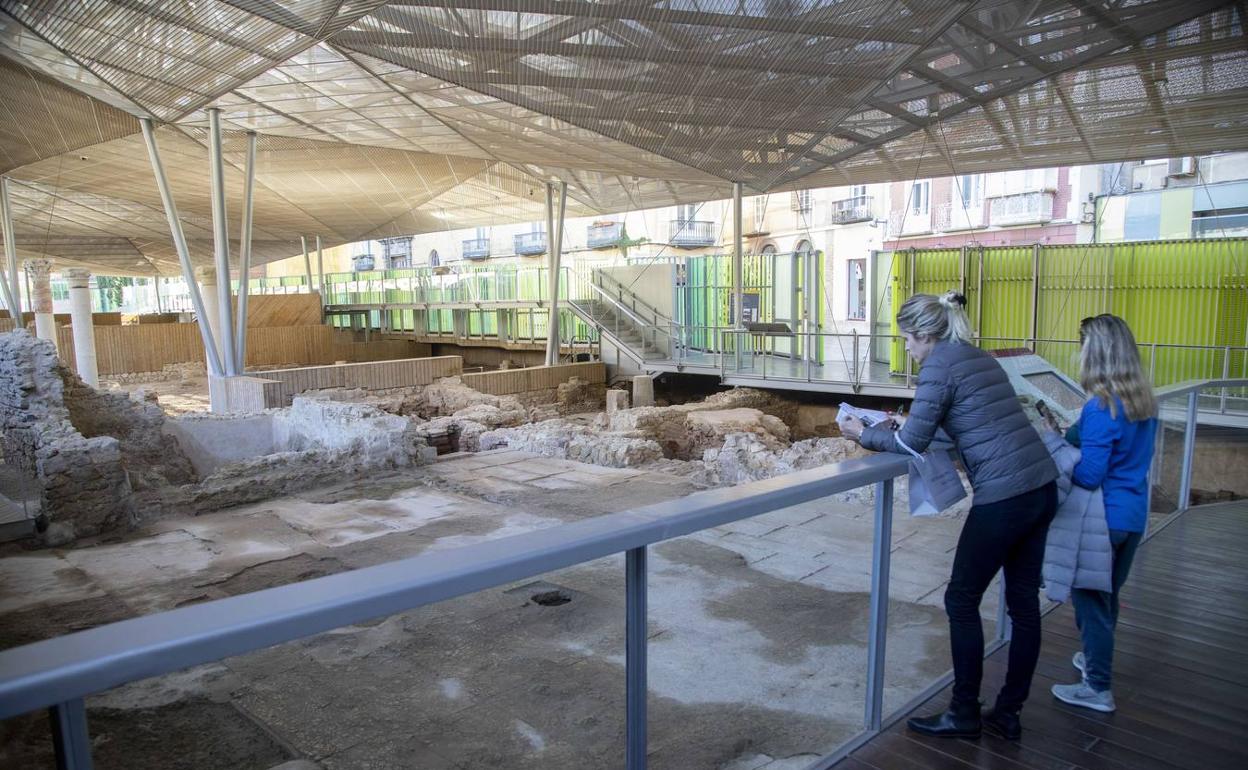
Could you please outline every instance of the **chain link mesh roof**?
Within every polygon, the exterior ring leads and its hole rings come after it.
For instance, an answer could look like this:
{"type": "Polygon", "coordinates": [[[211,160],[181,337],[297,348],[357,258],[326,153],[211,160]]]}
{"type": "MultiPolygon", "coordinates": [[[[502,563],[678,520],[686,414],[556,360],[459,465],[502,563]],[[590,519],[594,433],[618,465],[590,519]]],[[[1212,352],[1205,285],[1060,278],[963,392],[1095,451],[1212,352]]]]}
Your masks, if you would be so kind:
{"type": "Polygon", "coordinates": [[[369,0],[30,0],[4,3],[0,16],[0,170],[11,176],[18,250],[113,273],[174,273],[177,265],[136,117],[152,117],[194,260],[211,261],[206,109],[222,109],[232,234],[238,229],[245,130],[259,133],[253,258],[258,262],[290,256],[301,234],[321,234],[328,243],[543,218],[545,180],[569,182],[569,216],[606,213],[725,197],[733,180],[756,192],[1248,148],[1248,60],[1241,4],[1190,0],[1037,0],[919,3],[908,0],[369,0]]]}

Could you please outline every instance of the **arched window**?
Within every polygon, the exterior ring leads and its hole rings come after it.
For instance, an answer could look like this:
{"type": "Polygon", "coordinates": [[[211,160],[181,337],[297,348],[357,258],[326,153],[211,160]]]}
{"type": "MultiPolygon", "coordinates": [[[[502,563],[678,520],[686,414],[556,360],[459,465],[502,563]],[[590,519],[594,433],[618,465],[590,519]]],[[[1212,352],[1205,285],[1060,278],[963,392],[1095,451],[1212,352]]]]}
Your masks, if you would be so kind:
{"type": "Polygon", "coordinates": [[[777,249],[775,245],[769,243],[762,248],[760,253],[763,255],[773,255],[777,253],[777,249]]]}
{"type": "Polygon", "coordinates": [[[429,266],[434,267],[439,266],[439,257],[438,253],[436,249],[432,249],[429,254],[429,266]]]}
{"type": "Polygon", "coordinates": [[[794,252],[800,255],[810,254],[813,251],[811,243],[807,240],[801,240],[794,252]]]}

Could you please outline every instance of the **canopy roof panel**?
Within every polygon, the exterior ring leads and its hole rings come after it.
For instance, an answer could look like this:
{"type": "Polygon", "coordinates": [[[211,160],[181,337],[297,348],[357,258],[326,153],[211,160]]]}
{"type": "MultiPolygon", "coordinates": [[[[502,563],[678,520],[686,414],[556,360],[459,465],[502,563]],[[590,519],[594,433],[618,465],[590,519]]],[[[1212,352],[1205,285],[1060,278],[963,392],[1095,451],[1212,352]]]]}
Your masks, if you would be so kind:
{"type": "Polygon", "coordinates": [[[1181,155],[1248,148],[1248,63],[1241,4],[1203,0],[986,0],[982,2],[916,3],[905,0],[376,0],[29,0],[5,4],[0,14],[0,170],[12,178],[19,251],[126,273],[174,272],[176,261],[136,117],[153,117],[195,262],[210,262],[206,109],[223,111],[231,233],[238,233],[244,131],[258,132],[255,260],[288,257],[302,234],[321,234],[327,243],[542,218],[545,180],[567,180],[572,216],[723,198],[736,180],[755,192],[1009,169],[1181,155]]]}

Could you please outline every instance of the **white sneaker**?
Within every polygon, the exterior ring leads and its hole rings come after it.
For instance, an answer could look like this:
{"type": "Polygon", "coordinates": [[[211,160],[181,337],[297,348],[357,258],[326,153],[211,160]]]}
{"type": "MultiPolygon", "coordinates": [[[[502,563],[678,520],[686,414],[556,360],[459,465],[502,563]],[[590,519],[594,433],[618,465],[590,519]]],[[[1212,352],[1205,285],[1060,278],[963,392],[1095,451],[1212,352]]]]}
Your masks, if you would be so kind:
{"type": "Polygon", "coordinates": [[[1085,682],[1066,685],[1053,685],[1051,692],[1056,698],[1068,704],[1107,713],[1114,712],[1116,707],[1111,690],[1100,692],[1093,689],[1085,682]]]}
{"type": "Polygon", "coordinates": [[[1072,664],[1086,680],[1086,665],[1085,656],[1082,651],[1077,651],[1072,658],[1072,664]]]}

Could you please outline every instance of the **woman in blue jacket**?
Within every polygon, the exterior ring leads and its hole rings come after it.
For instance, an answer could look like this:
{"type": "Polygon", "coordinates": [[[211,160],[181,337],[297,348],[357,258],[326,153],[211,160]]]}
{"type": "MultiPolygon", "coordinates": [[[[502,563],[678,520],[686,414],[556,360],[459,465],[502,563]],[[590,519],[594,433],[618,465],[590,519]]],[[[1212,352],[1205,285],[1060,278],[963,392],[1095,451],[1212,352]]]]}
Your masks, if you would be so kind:
{"type": "Polygon", "coordinates": [[[1127,577],[1136,550],[1146,529],[1148,513],[1148,475],[1153,455],[1156,427],[1157,403],[1150,384],[1143,371],[1134,336],[1125,322],[1116,316],[1105,314],[1083,320],[1080,327],[1081,348],[1080,361],[1082,387],[1092,398],[1084,405],[1078,427],[1082,457],[1073,472],[1073,482],[1083,487],[1102,490],[1113,553],[1112,592],[1073,588],[1072,599],[1084,647],[1071,661],[1084,676],[1080,683],[1052,686],[1052,695],[1069,704],[1108,713],[1115,710],[1111,681],[1114,634],[1119,608],[1119,592],[1127,577]]]}

